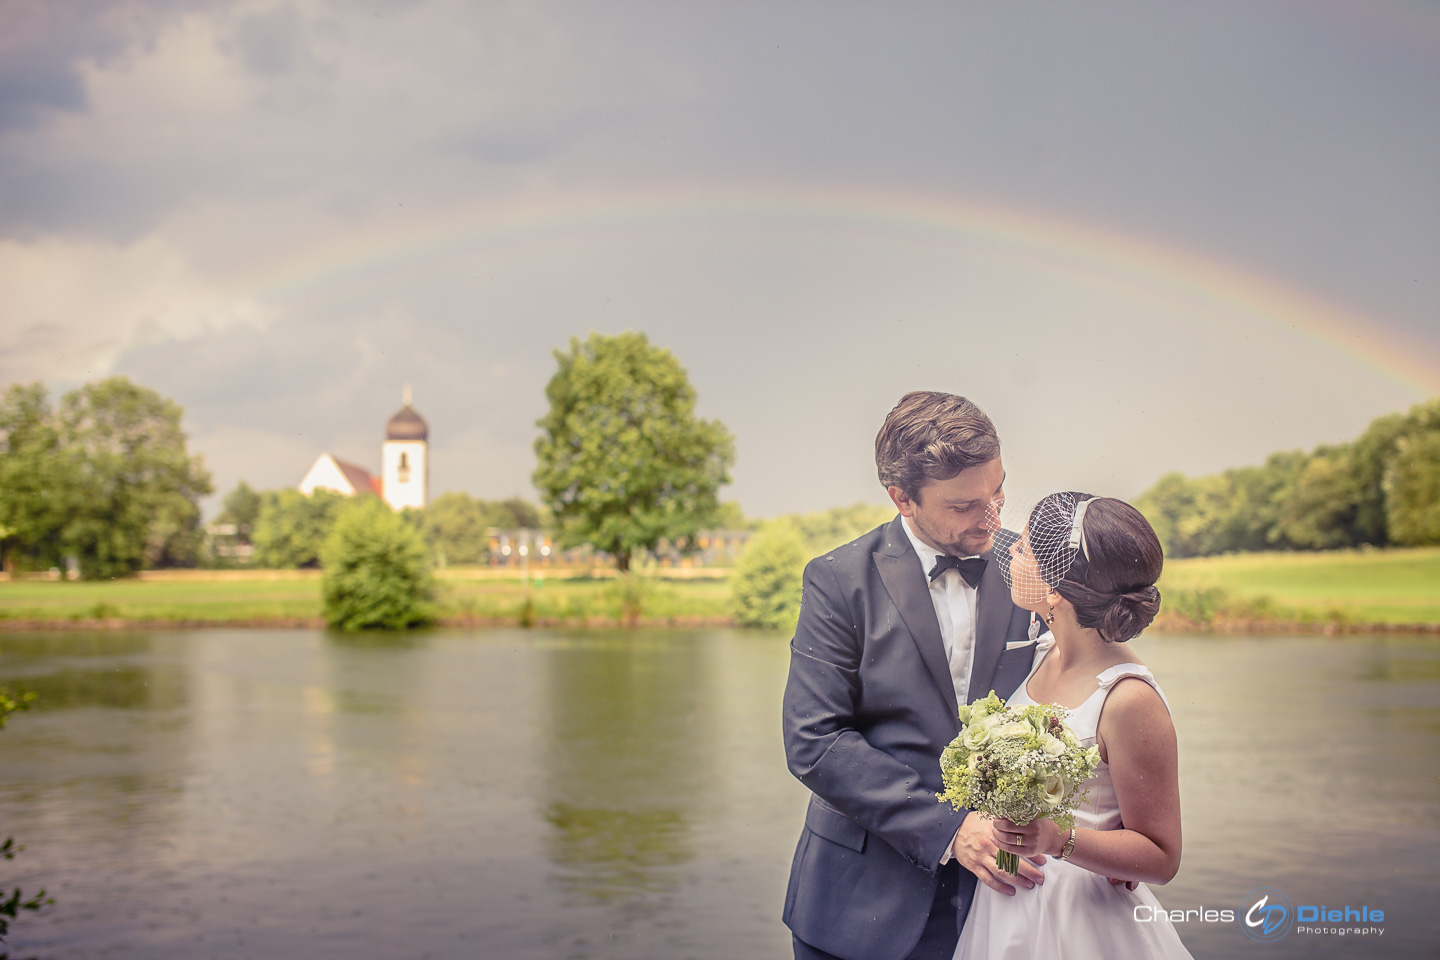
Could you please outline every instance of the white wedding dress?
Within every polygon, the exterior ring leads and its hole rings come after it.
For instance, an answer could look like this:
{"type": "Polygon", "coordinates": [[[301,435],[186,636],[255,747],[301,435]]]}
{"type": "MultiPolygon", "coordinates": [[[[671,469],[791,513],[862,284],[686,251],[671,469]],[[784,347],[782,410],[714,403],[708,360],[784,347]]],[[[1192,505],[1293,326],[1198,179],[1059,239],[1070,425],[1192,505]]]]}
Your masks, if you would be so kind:
{"type": "MultiPolygon", "coordinates": [[[[1191,958],[1156,897],[1142,884],[1130,892],[1123,884],[1111,885],[1106,877],[1052,857],[1043,864],[1045,881],[1031,890],[1018,887],[1015,896],[1005,896],[979,883],[953,960],[994,960],[998,958],[1043,958],[1047,960],[1098,960],[1102,958],[1191,958]]],[[[1111,666],[1097,676],[1097,690],[1066,719],[1082,746],[1094,746],[1101,709],[1110,689],[1121,677],[1141,677],[1165,698],[1149,669],[1140,664],[1127,663],[1111,666]]],[[[1119,828],[1121,816],[1108,765],[1103,760],[1087,784],[1088,801],[1076,809],[1076,828],[1107,830],[1119,828]]],[[[1029,675],[1006,705],[1027,705],[1035,702],[1027,693],[1029,675]]],[[[1031,675],[1054,643],[1041,640],[1031,675]]]]}

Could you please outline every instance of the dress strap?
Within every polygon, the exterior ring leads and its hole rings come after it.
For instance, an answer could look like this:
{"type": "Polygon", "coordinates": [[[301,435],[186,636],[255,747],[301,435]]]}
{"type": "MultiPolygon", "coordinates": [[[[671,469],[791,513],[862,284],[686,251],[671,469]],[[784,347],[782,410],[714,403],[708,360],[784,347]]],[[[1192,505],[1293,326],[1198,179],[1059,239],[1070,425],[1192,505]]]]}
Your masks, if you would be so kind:
{"type": "Polygon", "coordinates": [[[1123,663],[1110,666],[1097,675],[1098,687],[1105,692],[1104,698],[1108,698],[1109,692],[1119,680],[1128,677],[1136,677],[1143,680],[1151,686],[1160,697],[1169,712],[1170,710],[1168,701],[1150,669],[1142,664],[1134,663],[1123,663]]]}

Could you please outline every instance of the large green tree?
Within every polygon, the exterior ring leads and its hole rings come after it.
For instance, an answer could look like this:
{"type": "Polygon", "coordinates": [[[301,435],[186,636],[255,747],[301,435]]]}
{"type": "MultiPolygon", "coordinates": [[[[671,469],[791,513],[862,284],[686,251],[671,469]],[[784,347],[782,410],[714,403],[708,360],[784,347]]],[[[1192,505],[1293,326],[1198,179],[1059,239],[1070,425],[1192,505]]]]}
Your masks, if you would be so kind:
{"type": "Polygon", "coordinates": [[[201,540],[199,498],[211,491],[210,478],[198,457],[191,457],[181,425],[182,409],[170,400],[119,376],[80,387],[62,397],[58,410],[51,410],[42,384],[11,387],[0,402],[0,540],[5,541],[7,566],[22,568],[57,566],[68,556],[76,559],[83,578],[99,579],[130,575],[144,566],[194,564],[201,540]]]}
{"type": "Polygon", "coordinates": [[[192,561],[199,543],[199,498],[213,491],[210,478],[199,458],[190,456],[181,423],[182,407],[152,391],[121,376],[78,387],[62,399],[59,416],[66,454],[72,465],[75,488],[74,511],[64,540],[85,579],[103,579],[134,574],[149,560],[152,565],[177,552],[192,561]]]}
{"type": "Polygon", "coordinates": [[[533,479],[552,515],[562,549],[588,543],[615,556],[620,571],[628,571],[633,553],[654,548],[660,539],[691,538],[715,519],[719,487],[728,482],[734,447],[731,434],[720,422],[696,419],[694,390],[683,367],[668,350],[651,344],[644,334],[629,332],[614,336],[593,334],[586,340],[572,339],[569,350],[554,352],[559,368],[546,387],[550,411],[537,422],[542,434],[534,443],[538,463],[533,479]]]}
{"type": "Polygon", "coordinates": [[[72,472],[62,450],[60,433],[43,384],[12,385],[0,399],[0,553],[6,570],[45,569],[64,564],[63,535],[70,517],[73,500],[72,472]]]}

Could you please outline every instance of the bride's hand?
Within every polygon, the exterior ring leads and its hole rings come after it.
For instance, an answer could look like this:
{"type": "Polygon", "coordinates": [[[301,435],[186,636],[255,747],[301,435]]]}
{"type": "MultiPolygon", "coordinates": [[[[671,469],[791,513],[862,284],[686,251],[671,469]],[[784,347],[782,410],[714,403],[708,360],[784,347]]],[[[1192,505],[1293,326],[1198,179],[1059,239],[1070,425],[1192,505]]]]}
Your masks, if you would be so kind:
{"type": "Polygon", "coordinates": [[[1043,863],[1045,856],[1058,856],[1068,838],[1068,831],[1063,831],[1052,821],[1041,817],[1024,825],[1018,825],[1004,818],[997,818],[991,821],[992,841],[1001,849],[1043,863]]]}

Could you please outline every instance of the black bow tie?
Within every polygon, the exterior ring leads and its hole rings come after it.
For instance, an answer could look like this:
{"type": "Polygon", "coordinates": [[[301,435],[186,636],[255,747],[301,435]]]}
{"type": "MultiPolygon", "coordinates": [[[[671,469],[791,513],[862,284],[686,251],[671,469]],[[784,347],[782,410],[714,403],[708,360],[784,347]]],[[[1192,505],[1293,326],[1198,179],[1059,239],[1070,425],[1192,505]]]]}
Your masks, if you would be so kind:
{"type": "Polygon", "coordinates": [[[942,555],[937,558],[935,565],[929,572],[929,578],[931,582],[947,570],[953,568],[958,570],[969,586],[975,587],[983,575],[986,565],[986,559],[979,557],[974,557],[962,559],[951,555],[942,555]]]}

